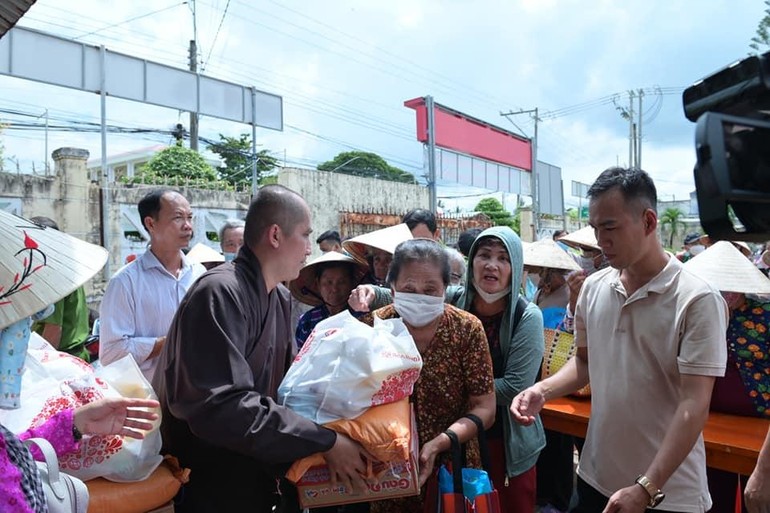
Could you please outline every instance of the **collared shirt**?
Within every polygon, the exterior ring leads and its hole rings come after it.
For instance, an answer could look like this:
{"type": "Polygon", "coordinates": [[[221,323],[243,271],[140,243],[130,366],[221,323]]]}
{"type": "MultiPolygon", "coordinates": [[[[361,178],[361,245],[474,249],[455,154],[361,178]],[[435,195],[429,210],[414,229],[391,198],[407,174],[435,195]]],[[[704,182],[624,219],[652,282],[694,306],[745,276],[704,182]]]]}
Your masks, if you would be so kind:
{"type": "Polygon", "coordinates": [[[178,277],[171,274],[149,249],[143,255],[121,269],[110,279],[101,303],[100,314],[100,361],[106,365],[118,360],[128,354],[132,355],[148,381],[152,380],[157,358],[149,358],[157,338],[166,335],[176,310],[189,288],[206,270],[201,264],[192,262],[183,256],[181,269],[178,277]]]}
{"type": "MultiPolygon", "coordinates": [[[[687,271],[676,258],[669,258],[668,263],[658,275],[629,296],[620,280],[620,271],[610,268],[597,272],[586,280],[579,296],[575,317],[575,339],[577,347],[587,347],[592,397],[592,408],[585,447],[581,455],[578,474],[590,485],[608,497],[621,488],[633,485],[637,476],[645,472],[658,452],[680,402],[682,375],[723,376],[726,362],[725,334],[728,315],[726,304],[717,291],[703,280],[687,271]]],[[[705,446],[701,435],[688,455],[666,483],[657,483],[666,494],[661,510],[706,512],[711,506],[706,477],[705,446]]]]}

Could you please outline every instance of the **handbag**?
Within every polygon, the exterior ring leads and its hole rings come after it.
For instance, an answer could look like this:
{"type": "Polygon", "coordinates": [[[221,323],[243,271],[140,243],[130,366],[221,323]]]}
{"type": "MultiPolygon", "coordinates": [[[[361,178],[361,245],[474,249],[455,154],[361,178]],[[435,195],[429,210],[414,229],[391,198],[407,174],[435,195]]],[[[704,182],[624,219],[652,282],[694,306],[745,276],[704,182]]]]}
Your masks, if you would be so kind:
{"type": "MultiPolygon", "coordinates": [[[[438,508],[440,513],[501,513],[498,493],[494,488],[486,470],[464,468],[462,460],[462,448],[456,434],[450,430],[445,431],[451,441],[452,463],[452,473],[443,464],[439,471],[439,495],[438,508]],[[451,478],[451,486],[445,482],[451,478]]],[[[490,469],[490,458],[483,424],[477,416],[468,413],[465,417],[473,421],[476,426],[483,469],[490,469]]]]}
{"type": "MultiPolygon", "coordinates": [[[[560,330],[561,324],[555,329],[548,328],[544,329],[544,337],[545,347],[541,373],[543,379],[555,374],[576,354],[576,346],[574,340],[574,334],[560,330]]],[[[588,397],[591,395],[590,384],[571,394],[580,397],[588,397]]]]}
{"type": "Polygon", "coordinates": [[[36,445],[43,455],[45,462],[36,461],[38,471],[50,513],[87,513],[89,498],[89,492],[84,482],[59,470],[58,458],[54,449],[47,440],[40,438],[31,438],[24,441],[25,446],[29,449],[31,445],[36,445]]]}

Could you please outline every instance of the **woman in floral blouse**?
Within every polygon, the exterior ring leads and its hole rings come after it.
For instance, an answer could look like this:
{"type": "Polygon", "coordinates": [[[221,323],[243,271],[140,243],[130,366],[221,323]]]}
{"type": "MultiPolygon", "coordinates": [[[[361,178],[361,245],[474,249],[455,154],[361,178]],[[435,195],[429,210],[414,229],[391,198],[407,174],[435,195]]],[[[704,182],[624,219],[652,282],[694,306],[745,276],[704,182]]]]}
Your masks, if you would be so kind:
{"type": "MultiPolygon", "coordinates": [[[[480,459],[476,442],[477,428],[465,415],[472,414],[480,418],[486,428],[493,424],[495,412],[495,401],[492,363],[482,323],[472,315],[444,302],[445,292],[450,280],[450,267],[447,254],[438,243],[427,239],[415,239],[400,243],[397,247],[388,273],[388,281],[393,292],[393,304],[372,312],[381,319],[402,318],[423,358],[423,368],[414,389],[412,400],[415,409],[420,452],[419,459],[421,496],[372,502],[371,512],[413,512],[434,511],[437,494],[435,471],[443,461],[439,457],[442,453],[448,457],[451,439],[444,431],[451,429],[462,443],[469,442],[466,456],[469,466],[479,467],[480,459]]],[[[372,317],[367,315],[362,321],[372,323],[372,317]]]]}
{"type": "MultiPolygon", "coordinates": [[[[727,303],[730,314],[726,337],[728,359],[724,377],[716,380],[712,395],[711,410],[735,415],[754,416],[770,419],[770,340],[767,335],[770,324],[770,301],[756,294],[770,294],[770,281],[754,264],[729,242],[721,240],[687,262],[685,268],[707,280],[719,290],[727,303]]],[[[711,513],[735,513],[736,488],[739,484],[742,490],[746,485],[746,476],[740,476],[729,472],[708,468],[709,489],[713,503],[711,513]]]]}
{"type": "MultiPolygon", "coordinates": [[[[44,438],[50,442],[59,456],[79,449],[79,438],[86,434],[112,435],[117,434],[132,438],[140,439],[144,437],[142,430],[152,429],[151,421],[158,418],[156,413],[135,408],[159,408],[158,401],[141,399],[110,398],[94,402],[76,409],[60,412],[41,425],[16,436],[0,424],[0,510],[4,513],[43,513],[48,511],[38,472],[31,455],[21,441],[31,438],[44,438]]],[[[20,338],[29,337],[30,318],[26,318],[0,330],[0,347],[7,348],[9,344],[8,339],[12,338],[21,343],[15,347],[26,349],[26,342],[20,338]]],[[[7,351],[0,351],[0,359],[7,358],[7,351]]],[[[15,403],[18,408],[18,399],[15,403]]]]}

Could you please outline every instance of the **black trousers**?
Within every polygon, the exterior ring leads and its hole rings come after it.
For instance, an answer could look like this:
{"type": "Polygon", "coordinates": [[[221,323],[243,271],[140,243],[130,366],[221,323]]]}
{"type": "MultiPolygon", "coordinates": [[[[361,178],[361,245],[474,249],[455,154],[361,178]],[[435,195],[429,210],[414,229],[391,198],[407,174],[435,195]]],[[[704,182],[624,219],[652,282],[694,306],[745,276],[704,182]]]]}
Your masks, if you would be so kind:
{"type": "Polygon", "coordinates": [[[550,504],[560,511],[568,511],[574,487],[574,437],[555,431],[545,430],[546,446],[540,453],[537,463],[537,503],[541,505],[550,504]]]}
{"type": "MultiPolygon", "coordinates": [[[[578,504],[572,509],[570,513],[601,513],[610,499],[589,485],[578,476],[577,481],[578,504]]],[[[656,508],[645,510],[649,513],[674,513],[656,508]]]]}

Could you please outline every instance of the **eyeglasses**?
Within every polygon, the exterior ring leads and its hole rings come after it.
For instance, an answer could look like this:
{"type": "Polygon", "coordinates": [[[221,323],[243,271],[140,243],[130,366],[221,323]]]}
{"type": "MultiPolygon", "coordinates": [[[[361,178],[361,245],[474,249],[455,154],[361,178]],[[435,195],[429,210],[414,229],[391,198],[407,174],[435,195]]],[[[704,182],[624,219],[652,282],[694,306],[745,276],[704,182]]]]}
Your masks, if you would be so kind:
{"type": "Polygon", "coordinates": [[[459,280],[462,279],[463,275],[462,274],[454,273],[450,273],[450,276],[451,278],[459,280]]]}

